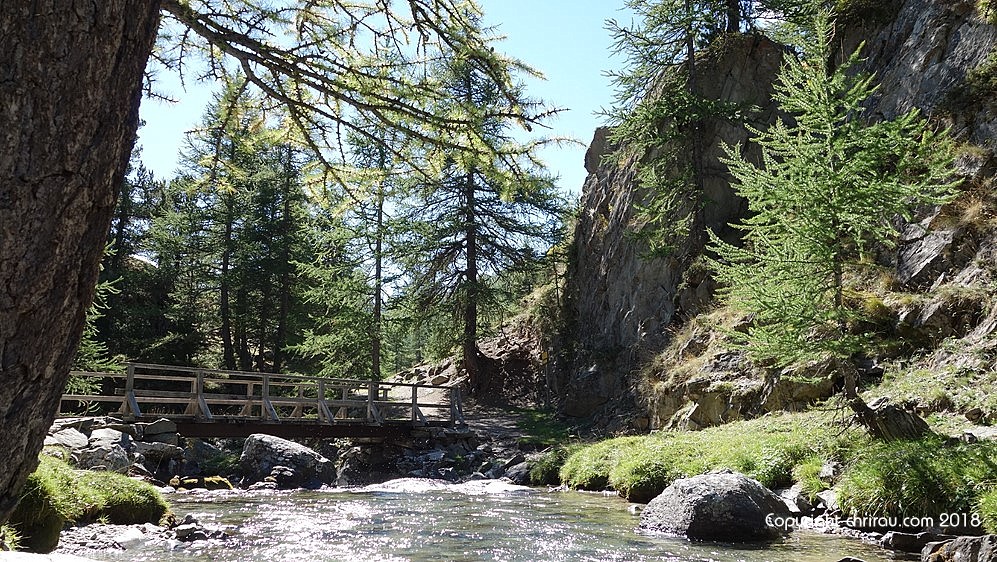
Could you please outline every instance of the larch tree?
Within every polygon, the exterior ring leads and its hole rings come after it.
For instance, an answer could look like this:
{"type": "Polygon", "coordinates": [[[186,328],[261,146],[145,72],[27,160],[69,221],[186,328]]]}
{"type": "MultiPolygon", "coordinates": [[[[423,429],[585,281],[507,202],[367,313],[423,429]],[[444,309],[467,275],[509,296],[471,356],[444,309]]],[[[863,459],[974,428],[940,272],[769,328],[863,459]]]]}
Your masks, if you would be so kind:
{"type": "Polygon", "coordinates": [[[439,67],[440,88],[451,96],[450,108],[474,124],[462,133],[468,142],[477,137],[507,147],[507,155],[500,157],[468,155],[450,151],[436,151],[426,154],[426,169],[432,170],[432,177],[418,179],[413,193],[403,204],[405,240],[400,242],[403,268],[410,280],[405,290],[422,313],[447,315],[460,332],[457,336],[464,369],[468,374],[472,392],[484,390],[488,382],[480,379],[478,340],[480,325],[479,313],[493,300],[487,280],[499,272],[534,265],[552,243],[564,203],[550,178],[536,159],[537,143],[518,143],[511,137],[509,120],[495,117],[495,106],[501,103],[501,92],[468,60],[458,58],[439,67]],[[520,174],[517,170],[530,170],[529,174],[520,174]]]}
{"type": "Polygon", "coordinates": [[[628,0],[625,5],[639,17],[636,24],[625,26],[613,19],[606,23],[613,40],[613,51],[624,59],[623,69],[607,72],[616,91],[613,109],[603,112],[612,128],[611,140],[620,147],[612,156],[620,161],[653,153],[655,157],[639,164],[636,171],[638,181],[649,193],[639,210],[635,233],[646,242],[651,254],[669,254],[678,240],[691,234],[693,223],[702,206],[703,162],[702,122],[710,117],[735,116],[734,109],[700,94],[697,60],[702,52],[725,34],[738,33],[753,26],[753,3],[740,0],[628,0]]]}
{"type": "Polygon", "coordinates": [[[778,76],[774,98],[791,119],[780,119],[766,131],[754,130],[752,142],[762,147],[761,165],[746,160],[738,149],[725,146],[736,192],[747,200],[751,216],[733,227],[743,232],[743,246],[734,246],[712,235],[711,248],[718,257],[710,262],[723,286],[719,293],[725,302],[753,315],[754,321],[746,334],[732,333],[756,359],[780,365],[817,357],[832,357],[844,376],[844,394],[861,421],[875,435],[886,438],[910,437],[927,430],[924,422],[896,410],[879,417],[858,395],[855,369],[849,359],[869,346],[870,335],[852,328],[862,314],[845,301],[848,278],[868,266],[874,247],[892,247],[897,240],[896,218],[909,219],[917,206],[942,204],[952,193],[952,142],[945,132],[936,132],[915,109],[893,120],[869,120],[862,105],[874,94],[873,77],[857,72],[858,50],[839,67],[829,71],[831,32],[830,16],[824,11],[814,20],[814,41],[808,44],[801,60],[789,58],[778,76]]]}
{"type": "Polygon", "coordinates": [[[503,147],[485,138],[456,135],[471,124],[466,118],[431,111],[440,94],[424,80],[382,77],[371,71],[370,59],[356,56],[371,37],[386,37],[407,65],[461,56],[496,85],[502,103],[493,107],[496,116],[534,123],[538,116],[523,105],[510,77],[508,61],[489,47],[465,9],[468,4],[454,0],[409,0],[401,6],[377,0],[261,4],[244,0],[149,0],[145,1],[11,0],[0,4],[0,357],[0,447],[8,454],[0,478],[0,522],[5,521],[17,501],[20,487],[37,464],[37,454],[56,410],[94,293],[117,188],[124,177],[137,126],[143,78],[158,32],[162,31],[156,57],[168,66],[179,66],[190,56],[202,57],[211,77],[233,61],[241,68],[254,87],[285,106],[301,136],[333,168],[337,134],[350,127],[350,114],[366,114],[391,129],[454,152],[479,155],[502,153],[503,147]],[[161,8],[169,21],[160,26],[161,8]]]}

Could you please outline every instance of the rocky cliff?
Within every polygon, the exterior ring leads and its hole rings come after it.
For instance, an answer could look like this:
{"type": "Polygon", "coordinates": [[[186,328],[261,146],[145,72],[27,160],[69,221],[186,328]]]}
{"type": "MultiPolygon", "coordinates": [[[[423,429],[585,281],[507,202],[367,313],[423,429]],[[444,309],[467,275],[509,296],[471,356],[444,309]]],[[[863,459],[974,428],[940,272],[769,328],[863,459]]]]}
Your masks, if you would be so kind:
{"type": "MultiPolygon", "coordinates": [[[[637,166],[656,156],[648,153],[619,163],[602,158],[611,151],[606,129],[597,130],[585,162],[589,174],[583,188],[567,289],[571,349],[563,354],[561,382],[563,412],[573,416],[597,416],[607,429],[641,429],[665,425],[693,428],[758,415],[768,410],[800,407],[832,392],[836,381],[820,364],[808,367],[819,375],[813,384],[800,386],[777,373],[760,373],[741,354],[721,348],[700,315],[708,310],[714,289],[706,271],[697,265],[705,228],[721,229],[744,214],[744,204],[731,192],[719,143],[735,144],[748,139],[745,126],[718,120],[707,123],[702,162],[705,209],[692,226],[693,232],[669,257],[650,257],[642,240],[632,235],[638,217],[636,209],[647,202],[648,192],[634,179],[637,166]],[[674,372],[682,361],[681,377],[674,372]]],[[[846,54],[864,42],[865,70],[875,73],[881,84],[869,114],[889,118],[916,107],[939,123],[949,126],[962,143],[957,162],[959,173],[967,179],[965,193],[943,209],[925,209],[916,223],[904,226],[901,246],[881,258],[895,272],[884,295],[876,296],[884,329],[895,337],[917,343],[903,349],[930,356],[944,339],[954,352],[935,361],[967,362],[965,350],[989,341],[997,320],[990,306],[993,260],[997,251],[991,179],[996,167],[992,151],[997,135],[997,114],[993,111],[997,66],[991,57],[997,42],[997,27],[985,21],[972,1],[908,0],[897,2],[896,17],[882,24],[845,24],[838,40],[839,51],[846,54]]],[[[761,108],[748,119],[756,127],[769,123],[776,113],[769,95],[785,49],[761,36],[745,36],[730,41],[704,61],[701,93],[714,99],[751,103],[761,108]]],[[[866,374],[876,376],[882,372],[872,360],[866,374]]]]}

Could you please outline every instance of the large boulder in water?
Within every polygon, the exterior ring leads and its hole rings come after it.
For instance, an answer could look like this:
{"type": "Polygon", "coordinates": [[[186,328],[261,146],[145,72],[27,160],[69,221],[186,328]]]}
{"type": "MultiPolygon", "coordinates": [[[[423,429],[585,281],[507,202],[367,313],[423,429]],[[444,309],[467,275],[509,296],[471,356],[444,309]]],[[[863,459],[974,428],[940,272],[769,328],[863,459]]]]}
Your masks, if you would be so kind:
{"type": "Polygon", "coordinates": [[[324,484],[333,484],[336,479],[336,468],[332,461],[305,446],[278,437],[262,434],[253,434],[246,439],[240,461],[240,466],[243,476],[243,486],[262,481],[271,476],[276,467],[278,473],[275,478],[280,488],[317,488],[324,484]]]}
{"type": "Polygon", "coordinates": [[[684,535],[690,539],[729,542],[746,542],[772,539],[779,535],[779,531],[767,524],[766,517],[788,515],[788,509],[779,497],[756,481],[741,474],[728,472],[708,474],[676,481],[650,502],[641,513],[640,524],[641,529],[677,535],[684,535]]]}
{"type": "Polygon", "coordinates": [[[923,549],[921,555],[922,562],[988,562],[997,560],[997,535],[986,535],[977,537],[965,536],[949,541],[929,543],[923,549]]]}

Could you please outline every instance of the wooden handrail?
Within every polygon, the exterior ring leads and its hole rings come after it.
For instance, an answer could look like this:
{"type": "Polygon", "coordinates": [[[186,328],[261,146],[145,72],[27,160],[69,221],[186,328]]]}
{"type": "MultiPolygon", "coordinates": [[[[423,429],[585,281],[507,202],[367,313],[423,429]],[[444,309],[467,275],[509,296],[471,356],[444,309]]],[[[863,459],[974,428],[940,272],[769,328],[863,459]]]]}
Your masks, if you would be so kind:
{"type": "Polygon", "coordinates": [[[114,381],[119,385],[110,395],[64,394],[63,401],[121,403],[118,412],[127,418],[162,417],[193,418],[201,422],[209,423],[216,419],[280,423],[305,423],[338,424],[348,422],[377,426],[387,423],[405,423],[417,426],[443,422],[450,426],[464,423],[459,392],[455,387],[354,379],[233,371],[138,363],[129,363],[124,373],[100,373],[74,372],[74,376],[114,381]],[[436,391],[443,400],[439,403],[419,400],[420,391],[436,391]],[[445,418],[432,420],[424,413],[424,409],[446,410],[445,418]],[[177,406],[185,408],[182,413],[173,411],[177,406]]]}

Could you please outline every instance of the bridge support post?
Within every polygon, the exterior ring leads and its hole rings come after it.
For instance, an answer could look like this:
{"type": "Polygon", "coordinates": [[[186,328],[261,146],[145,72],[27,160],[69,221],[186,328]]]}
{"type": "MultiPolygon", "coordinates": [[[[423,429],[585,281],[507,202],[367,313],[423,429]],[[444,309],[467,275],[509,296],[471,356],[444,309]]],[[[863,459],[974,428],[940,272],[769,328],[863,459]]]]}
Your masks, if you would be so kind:
{"type": "Polygon", "coordinates": [[[262,404],[262,414],[265,419],[268,418],[275,421],[279,421],[279,419],[276,411],[270,400],[270,379],[269,374],[265,373],[263,374],[262,397],[261,396],[262,404]]]}
{"type": "Polygon", "coordinates": [[[134,370],[135,368],[133,364],[128,364],[126,371],[126,381],[125,396],[121,406],[120,412],[127,415],[129,414],[133,417],[142,415],[141,411],[137,402],[134,387],[134,370]]]}

